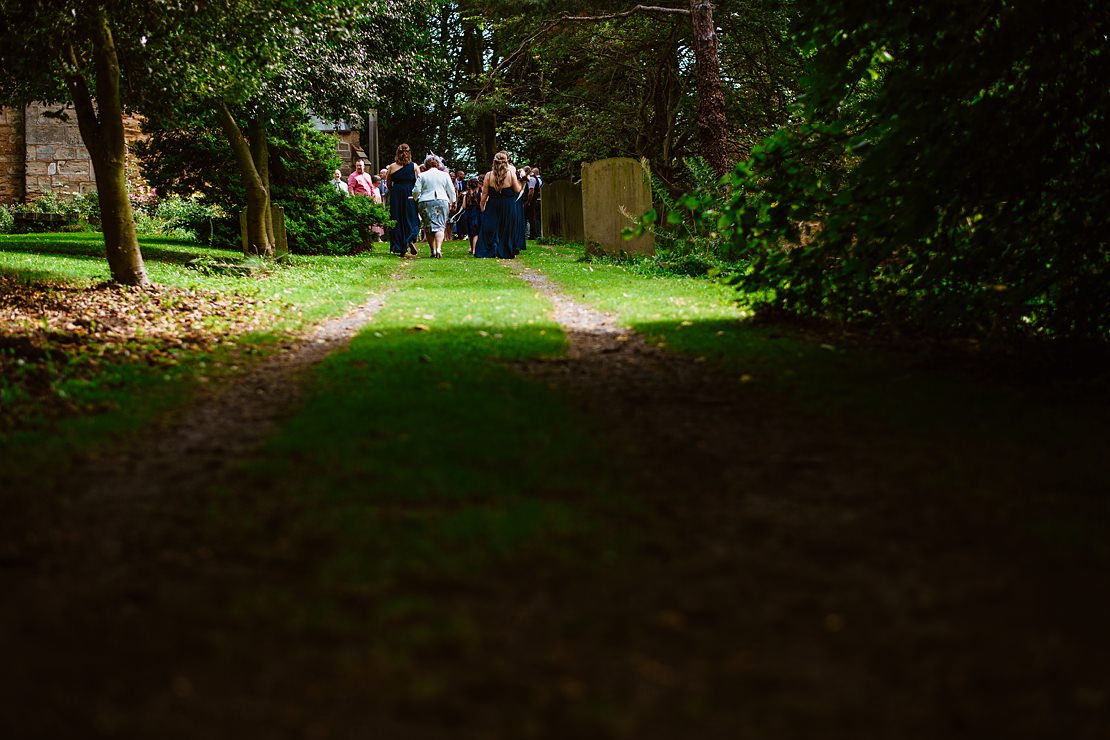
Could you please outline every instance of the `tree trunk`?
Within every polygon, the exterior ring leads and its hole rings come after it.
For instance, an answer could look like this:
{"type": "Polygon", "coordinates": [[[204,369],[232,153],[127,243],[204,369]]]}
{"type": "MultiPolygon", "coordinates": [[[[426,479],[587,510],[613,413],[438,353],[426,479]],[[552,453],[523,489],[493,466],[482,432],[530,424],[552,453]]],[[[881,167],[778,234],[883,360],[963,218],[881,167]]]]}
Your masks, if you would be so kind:
{"type": "Polygon", "coordinates": [[[78,72],[77,57],[71,46],[69,51],[73,73],[67,77],[67,85],[73,98],[82,139],[89,152],[98,192],[105,249],[112,279],[124,285],[144,285],[149,283],[137,238],[125,170],[127,150],[122,119],[119,62],[110,26],[105,14],[101,13],[96,20],[94,47],[97,99],[95,107],[87,85],[78,72]]]}
{"type": "MultiPolygon", "coordinates": [[[[233,151],[240,174],[240,180],[247,193],[247,253],[263,256],[273,256],[275,251],[273,237],[273,229],[270,216],[268,184],[263,179],[263,172],[268,179],[268,163],[263,164],[261,171],[254,158],[255,153],[224,101],[218,101],[215,106],[220,125],[233,151]]],[[[256,141],[255,150],[265,149],[264,140],[260,146],[256,141]]],[[[252,122],[252,126],[261,126],[256,122],[252,122]]]]}
{"type": "Polygon", "coordinates": [[[713,169],[721,176],[731,169],[727,132],[728,128],[723,93],[721,87],[717,37],[712,13],[713,7],[709,0],[691,0],[690,9],[693,31],[693,47],[695,59],[698,97],[697,123],[702,154],[713,169]]]}
{"type": "Polygon", "coordinates": [[[261,118],[255,117],[248,124],[251,152],[254,163],[266,195],[264,220],[266,225],[268,241],[276,248],[270,198],[271,186],[269,168],[269,157],[267,131],[264,123],[261,118]]]}
{"type": "MultiPolygon", "coordinates": [[[[496,115],[491,111],[479,111],[475,122],[476,142],[475,151],[477,169],[480,173],[491,164],[496,150],[496,115]]],[[[485,60],[486,54],[484,31],[471,22],[467,22],[464,27],[465,61],[467,74],[472,81],[480,79],[486,72],[485,60]]],[[[473,102],[481,107],[480,90],[474,90],[473,102]]]]}

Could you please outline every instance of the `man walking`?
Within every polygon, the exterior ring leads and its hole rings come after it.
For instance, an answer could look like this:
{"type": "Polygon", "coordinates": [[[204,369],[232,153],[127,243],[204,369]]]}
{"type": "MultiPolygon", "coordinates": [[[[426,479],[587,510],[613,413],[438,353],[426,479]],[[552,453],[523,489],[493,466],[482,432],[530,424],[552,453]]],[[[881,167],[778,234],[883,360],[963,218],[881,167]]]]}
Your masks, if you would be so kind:
{"type": "Polygon", "coordinates": [[[530,171],[527,186],[527,191],[525,209],[525,213],[528,225],[529,238],[535,239],[541,236],[541,210],[542,182],[539,167],[533,167],[530,171]]]}

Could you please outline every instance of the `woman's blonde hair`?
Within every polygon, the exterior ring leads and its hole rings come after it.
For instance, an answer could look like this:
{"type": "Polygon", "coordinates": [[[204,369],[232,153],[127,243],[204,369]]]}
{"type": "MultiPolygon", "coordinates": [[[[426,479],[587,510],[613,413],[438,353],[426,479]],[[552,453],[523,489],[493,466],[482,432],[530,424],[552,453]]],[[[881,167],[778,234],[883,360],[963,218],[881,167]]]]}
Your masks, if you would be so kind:
{"type": "Polygon", "coordinates": [[[404,143],[397,147],[395,158],[395,160],[398,164],[403,165],[407,164],[412,161],[412,157],[410,148],[408,144],[404,143]]]}
{"type": "Polygon", "coordinates": [[[492,165],[493,183],[501,183],[508,179],[509,157],[507,151],[503,150],[497,153],[494,157],[492,165]]]}

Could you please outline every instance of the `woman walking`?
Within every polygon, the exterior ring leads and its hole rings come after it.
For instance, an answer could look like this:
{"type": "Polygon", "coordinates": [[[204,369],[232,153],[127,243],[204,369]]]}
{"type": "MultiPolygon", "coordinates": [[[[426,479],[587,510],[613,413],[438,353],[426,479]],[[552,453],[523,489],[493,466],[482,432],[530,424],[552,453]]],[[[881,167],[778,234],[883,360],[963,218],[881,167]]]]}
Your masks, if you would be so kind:
{"type": "Polygon", "coordinates": [[[418,179],[413,191],[413,197],[417,202],[421,220],[433,258],[442,258],[442,245],[444,240],[448,211],[457,198],[456,191],[451,176],[440,169],[439,158],[430,155],[424,162],[424,171],[418,179]]]}
{"type": "Polygon", "coordinates": [[[469,240],[469,253],[474,256],[482,223],[481,202],[481,190],[479,180],[471,177],[466,184],[466,190],[462,197],[460,208],[459,224],[469,240]]]}
{"type": "Polygon", "coordinates": [[[522,186],[506,151],[500,151],[495,155],[491,171],[484,178],[481,201],[482,223],[479,238],[475,248],[475,257],[511,259],[520,251],[517,243],[522,227],[522,210],[518,208],[517,196],[522,186]]]}
{"type": "Polygon", "coordinates": [[[387,177],[391,219],[395,221],[390,240],[390,252],[403,256],[408,252],[413,255],[417,254],[415,242],[419,232],[419,220],[416,203],[411,197],[417,178],[417,173],[408,144],[402,144],[396,149],[395,160],[387,169],[387,177]]]}

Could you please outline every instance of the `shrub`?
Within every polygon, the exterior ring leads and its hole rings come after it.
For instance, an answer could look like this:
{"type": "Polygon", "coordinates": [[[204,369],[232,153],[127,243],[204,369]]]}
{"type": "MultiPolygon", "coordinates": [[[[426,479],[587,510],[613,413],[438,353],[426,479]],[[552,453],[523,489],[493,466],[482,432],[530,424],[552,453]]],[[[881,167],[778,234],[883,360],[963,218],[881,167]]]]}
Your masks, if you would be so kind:
{"type": "Polygon", "coordinates": [[[649,230],[655,238],[656,254],[652,260],[655,267],[669,274],[702,275],[719,268],[732,258],[731,231],[729,225],[719,223],[714,210],[703,211],[698,208],[703,202],[714,202],[723,198],[727,192],[705,160],[695,156],[684,161],[688,176],[694,187],[690,195],[676,199],[662,180],[652,172],[651,177],[654,208],[638,220],[638,224],[625,232],[634,236],[649,230]]]}
{"type": "MultiPolygon", "coordinates": [[[[90,222],[90,201],[88,197],[80,195],[68,197],[59,197],[55,192],[49,192],[34,201],[14,206],[11,210],[11,214],[16,217],[22,214],[57,217],[49,221],[33,222],[24,221],[13,228],[24,231],[83,231],[95,228],[94,222],[90,222]]],[[[97,208],[95,223],[99,223],[99,212],[97,208]]],[[[93,204],[99,202],[94,199],[93,204]]]]}
{"type": "MultiPolygon", "coordinates": [[[[365,228],[371,224],[384,224],[389,219],[387,210],[366,198],[341,198],[328,184],[332,172],[339,164],[333,135],[315,130],[305,122],[287,122],[274,126],[268,141],[271,202],[284,208],[290,249],[301,253],[348,254],[361,248],[365,241],[365,228]]],[[[172,193],[188,199],[195,193],[203,193],[203,202],[222,207],[228,216],[212,218],[203,228],[194,222],[183,226],[209,238],[213,245],[239,246],[239,213],[247,201],[233,157],[222,135],[216,130],[159,130],[148,124],[151,139],[137,147],[144,176],[163,195],[172,193]]]]}
{"type": "Polygon", "coordinates": [[[285,209],[287,235],[291,251],[321,254],[351,254],[369,246],[371,238],[369,227],[373,225],[392,225],[386,207],[365,196],[344,196],[338,193],[327,183],[310,188],[299,190],[297,199],[275,201],[285,209]]]}
{"type": "Polygon", "coordinates": [[[0,233],[11,233],[14,227],[14,219],[8,207],[0,204],[0,233]]]}

